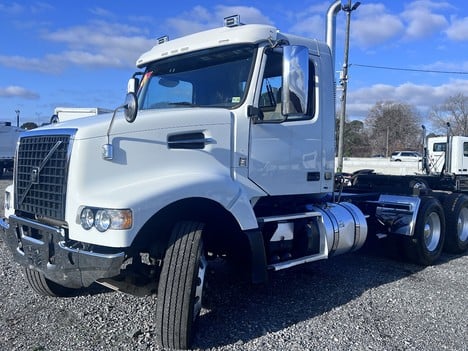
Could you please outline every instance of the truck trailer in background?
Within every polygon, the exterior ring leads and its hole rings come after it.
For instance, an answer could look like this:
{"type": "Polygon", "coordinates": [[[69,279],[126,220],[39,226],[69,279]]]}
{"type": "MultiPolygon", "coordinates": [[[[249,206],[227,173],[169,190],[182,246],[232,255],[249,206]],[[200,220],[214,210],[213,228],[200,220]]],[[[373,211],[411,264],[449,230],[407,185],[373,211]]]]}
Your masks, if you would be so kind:
{"type": "Polygon", "coordinates": [[[13,169],[15,151],[18,138],[21,132],[25,130],[18,127],[12,126],[10,122],[0,122],[0,177],[5,173],[3,172],[13,169]]]}
{"type": "Polygon", "coordinates": [[[113,111],[108,109],[97,107],[58,107],[54,109],[54,113],[51,118],[50,121],[51,124],[62,122],[78,118],[94,116],[100,114],[109,113],[113,111]]]}

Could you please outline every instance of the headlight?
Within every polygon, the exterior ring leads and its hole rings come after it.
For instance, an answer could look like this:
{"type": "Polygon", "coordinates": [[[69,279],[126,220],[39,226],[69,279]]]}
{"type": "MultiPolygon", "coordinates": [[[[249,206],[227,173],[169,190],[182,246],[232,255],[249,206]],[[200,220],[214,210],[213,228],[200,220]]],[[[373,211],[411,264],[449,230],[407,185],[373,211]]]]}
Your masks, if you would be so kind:
{"type": "Polygon", "coordinates": [[[93,227],[94,223],[94,212],[89,208],[84,208],[81,213],[80,217],[80,221],[83,228],[87,230],[91,229],[93,227]]]}
{"type": "Polygon", "coordinates": [[[111,211],[107,210],[99,210],[96,212],[95,221],[95,225],[97,229],[101,232],[103,232],[109,229],[111,225],[111,217],[109,213],[111,211]]]}
{"type": "Polygon", "coordinates": [[[103,232],[107,231],[108,229],[121,230],[127,229],[131,228],[133,222],[132,211],[129,209],[104,209],[86,207],[82,209],[79,217],[79,221],[82,227],[87,230],[91,229],[94,226],[98,231],[103,232]]]}

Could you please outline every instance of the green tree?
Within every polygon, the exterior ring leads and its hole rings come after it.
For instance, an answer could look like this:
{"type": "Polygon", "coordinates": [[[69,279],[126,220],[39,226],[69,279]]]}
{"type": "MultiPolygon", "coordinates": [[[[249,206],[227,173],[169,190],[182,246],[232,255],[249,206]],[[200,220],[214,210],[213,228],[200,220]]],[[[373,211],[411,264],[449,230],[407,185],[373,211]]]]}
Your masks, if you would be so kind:
{"type": "MultiPolygon", "coordinates": [[[[343,138],[344,143],[343,152],[343,157],[364,157],[369,156],[369,141],[368,136],[365,131],[364,125],[363,121],[355,120],[350,121],[346,120],[345,122],[343,138]]],[[[339,117],[336,120],[336,127],[335,140],[337,146],[338,143],[339,117]]]]}

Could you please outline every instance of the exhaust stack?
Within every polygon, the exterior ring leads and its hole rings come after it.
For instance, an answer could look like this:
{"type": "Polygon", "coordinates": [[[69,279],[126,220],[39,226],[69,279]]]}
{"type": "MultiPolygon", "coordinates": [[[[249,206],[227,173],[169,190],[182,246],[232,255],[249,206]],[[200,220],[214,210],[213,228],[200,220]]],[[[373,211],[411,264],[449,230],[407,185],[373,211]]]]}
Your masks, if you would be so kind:
{"type": "Polygon", "coordinates": [[[341,0],[337,0],[332,4],[331,4],[327,12],[326,35],[326,42],[329,47],[330,48],[333,60],[333,65],[335,60],[335,48],[336,26],[336,16],[341,9],[341,0]]]}

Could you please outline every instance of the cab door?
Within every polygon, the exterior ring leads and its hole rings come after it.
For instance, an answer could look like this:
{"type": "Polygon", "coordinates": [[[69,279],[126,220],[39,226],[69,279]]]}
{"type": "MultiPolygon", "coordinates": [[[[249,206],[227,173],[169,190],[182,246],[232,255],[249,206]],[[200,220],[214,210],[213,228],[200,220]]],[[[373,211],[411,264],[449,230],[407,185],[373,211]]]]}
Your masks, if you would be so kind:
{"type": "Polygon", "coordinates": [[[251,120],[249,147],[249,178],[270,195],[277,195],[315,193],[323,192],[322,143],[322,121],[318,117],[314,87],[315,77],[314,60],[318,61],[319,57],[310,58],[307,53],[306,63],[308,70],[306,77],[300,77],[306,82],[309,93],[306,110],[301,113],[287,115],[283,113],[285,109],[284,104],[295,104],[290,98],[288,102],[283,101],[285,96],[283,80],[283,52],[279,50],[271,50],[265,53],[266,61],[263,76],[260,83],[259,116],[251,120]]]}

